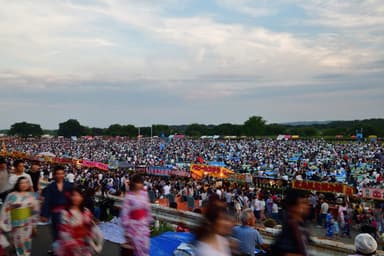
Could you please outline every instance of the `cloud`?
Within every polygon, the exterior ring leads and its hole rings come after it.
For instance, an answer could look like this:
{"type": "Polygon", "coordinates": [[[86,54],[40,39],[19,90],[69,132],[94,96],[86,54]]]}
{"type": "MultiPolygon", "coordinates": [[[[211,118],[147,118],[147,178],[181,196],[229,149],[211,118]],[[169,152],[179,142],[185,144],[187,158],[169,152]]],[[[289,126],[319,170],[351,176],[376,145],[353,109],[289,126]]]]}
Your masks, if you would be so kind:
{"type": "Polygon", "coordinates": [[[275,10],[271,8],[266,8],[266,1],[239,0],[217,0],[216,2],[220,5],[231,10],[234,10],[252,17],[258,17],[269,16],[276,13],[276,10],[275,10]]]}
{"type": "Polygon", "coordinates": [[[365,28],[370,27],[381,28],[384,24],[384,9],[382,1],[378,0],[362,1],[352,1],[346,0],[338,1],[326,0],[328,1],[320,0],[312,0],[308,1],[300,0],[296,2],[302,6],[307,11],[309,15],[313,15],[313,18],[309,21],[312,23],[330,27],[347,28],[365,28]]]}
{"type": "MultiPolygon", "coordinates": [[[[163,1],[85,0],[78,1],[38,0],[32,2],[22,0],[3,2],[0,11],[0,56],[0,87],[3,92],[1,100],[7,95],[8,103],[17,101],[17,92],[23,96],[23,100],[44,102],[56,109],[67,108],[67,116],[77,108],[96,118],[92,113],[101,108],[96,102],[108,102],[104,114],[122,116],[124,107],[139,108],[135,118],[150,113],[150,107],[166,112],[171,110],[177,112],[177,117],[187,119],[182,114],[195,118],[199,116],[195,111],[203,111],[202,119],[209,120],[211,115],[224,116],[220,111],[234,115],[248,108],[260,107],[259,103],[252,103],[252,97],[262,100],[265,96],[271,101],[294,96],[327,99],[319,95],[334,93],[333,97],[343,97],[341,90],[348,90],[351,95],[361,95],[367,99],[379,94],[378,86],[382,85],[384,68],[383,8],[380,1],[337,1],[295,0],[289,3],[284,0],[269,1],[223,0],[204,2],[167,0],[163,1]],[[58,105],[54,105],[61,96],[66,98],[58,105]],[[289,14],[293,5],[298,15],[289,14]],[[362,93],[365,84],[369,84],[366,94],[362,93]],[[226,108],[224,102],[231,102],[226,108]],[[194,103],[202,107],[195,108],[194,103]]],[[[267,113],[274,119],[279,110],[267,109],[267,113]]],[[[263,103],[270,108],[281,108],[283,104],[263,103]]],[[[36,103],[35,110],[43,107],[36,103]]],[[[297,119],[292,113],[290,118],[297,119]]]]}

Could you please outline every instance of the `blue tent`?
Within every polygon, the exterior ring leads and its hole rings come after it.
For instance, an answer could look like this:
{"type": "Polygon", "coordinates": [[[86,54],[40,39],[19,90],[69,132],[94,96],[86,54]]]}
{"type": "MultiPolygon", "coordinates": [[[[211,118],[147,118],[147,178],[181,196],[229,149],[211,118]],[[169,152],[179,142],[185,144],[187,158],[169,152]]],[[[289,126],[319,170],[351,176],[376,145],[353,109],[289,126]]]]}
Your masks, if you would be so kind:
{"type": "Polygon", "coordinates": [[[172,232],[167,232],[153,238],[151,238],[150,247],[150,255],[153,256],[168,256],[173,255],[173,253],[180,244],[184,242],[185,243],[189,243],[194,240],[194,236],[190,233],[172,232]]]}
{"type": "Polygon", "coordinates": [[[207,165],[214,166],[225,167],[226,166],[224,162],[212,161],[207,165]]]}

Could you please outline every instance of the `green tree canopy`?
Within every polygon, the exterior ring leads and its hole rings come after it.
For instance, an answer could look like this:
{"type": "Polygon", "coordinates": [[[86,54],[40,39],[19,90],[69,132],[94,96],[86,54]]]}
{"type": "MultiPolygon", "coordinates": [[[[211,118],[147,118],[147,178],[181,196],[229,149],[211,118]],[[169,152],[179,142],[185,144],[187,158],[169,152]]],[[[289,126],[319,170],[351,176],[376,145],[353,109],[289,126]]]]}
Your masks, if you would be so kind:
{"type": "Polygon", "coordinates": [[[85,135],[86,130],[77,120],[73,119],[70,119],[65,122],[59,124],[59,128],[58,133],[59,136],[69,137],[74,136],[81,136],[85,135]]]}
{"type": "Polygon", "coordinates": [[[265,130],[266,126],[266,121],[260,116],[253,116],[248,119],[248,120],[244,122],[243,128],[244,128],[245,135],[250,136],[259,136],[264,135],[265,130]]]}
{"type": "Polygon", "coordinates": [[[40,125],[36,124],[29,123],[25,122],[20,122],[12,125],[9,131],[10,136],[11,135],[15,135],[23,137],[34,136],[34,137],[43,135],[43,131],[40,125]]]}
{"type": "Polygon", "coordinates": [[[110,126],[109,126],[106,131],[106,135],[113,136],[121,136],[136,137],[138,134],[138,128],[132,125],[126,125],[114,124],[110,126]]]}
{"type": "Polygon", "coordinates": [[[266,125],[265,131],[265,135],[271,136],[272,135],[277,136],[275,135],[285,134],[287,130],[285,126],[278,124],[268,124],[270,125],[266,125]]]}

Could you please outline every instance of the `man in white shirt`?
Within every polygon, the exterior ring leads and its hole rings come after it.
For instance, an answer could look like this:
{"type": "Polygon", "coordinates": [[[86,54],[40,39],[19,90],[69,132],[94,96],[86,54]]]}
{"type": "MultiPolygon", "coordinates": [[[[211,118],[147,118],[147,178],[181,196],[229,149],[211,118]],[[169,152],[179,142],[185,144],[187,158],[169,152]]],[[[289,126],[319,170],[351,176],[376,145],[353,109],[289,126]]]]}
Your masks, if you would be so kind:
{"type": "Polygon", "coordinates": [[[261,218],[261,214],[262,204],[260,199],[259,196],[256,196],[256,199],[254,201],[254,214],[256,218],[256,219],[258,222],[261,218]]]}
{"type": "Polygon", "coordinates": [[[171,192],[171,187],[169,182],[167,182],[167,184],[163,187],[164,195],[166,196],[170,194],[171,192]]]}
{"type": "Polygon", "coordinates": [[[72,171],[68,173],[66,177],[67,181],[70,183],[74,183],[75,181],[75,176],[72,171]]]}
{"type": "Polygon", "coordinates": [[[20,177],[24,177],[27,178],[30,183],[30,185],[33,192],[32,181],[31,176],[23,171],[25,170],[24,161],[22,160],[15,160],[13,165],[14,167],[14,173],[11,174],[8,181],[8,188],[9,190],[13,189],[17,181],[20,177]]]}
{"type": "Polygon", "coordinates": [[[326,227],[326,216],[328,212],[329,208],[329,207],[328,203],[324,200],[321,205],[320,214],[321,214],[321,218],[322,226],[326,227]]]}
{"type": "Polygon", "coordinates": [[[218,194],[219,199],[222,199],[223,198],[223,194],[221,189],[219,186],[216,191],[217,196],[218,194]]]}

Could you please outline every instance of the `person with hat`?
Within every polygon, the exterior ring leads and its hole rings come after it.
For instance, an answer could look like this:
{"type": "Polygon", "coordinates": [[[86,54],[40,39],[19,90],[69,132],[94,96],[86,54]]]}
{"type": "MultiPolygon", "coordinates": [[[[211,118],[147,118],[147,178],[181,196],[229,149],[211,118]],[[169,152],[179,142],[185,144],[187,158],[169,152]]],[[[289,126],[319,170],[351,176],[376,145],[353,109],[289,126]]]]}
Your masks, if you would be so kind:
{"type": "Polygon", "coordinates": [[[377,247],[377,243],[376,241],[370,234],[366,233],[361,233],[355,237],[355,242],[354,242],[356,253],[352,255],[348,255],[351,256],[372,256],[376,254],[377,247]]]}

